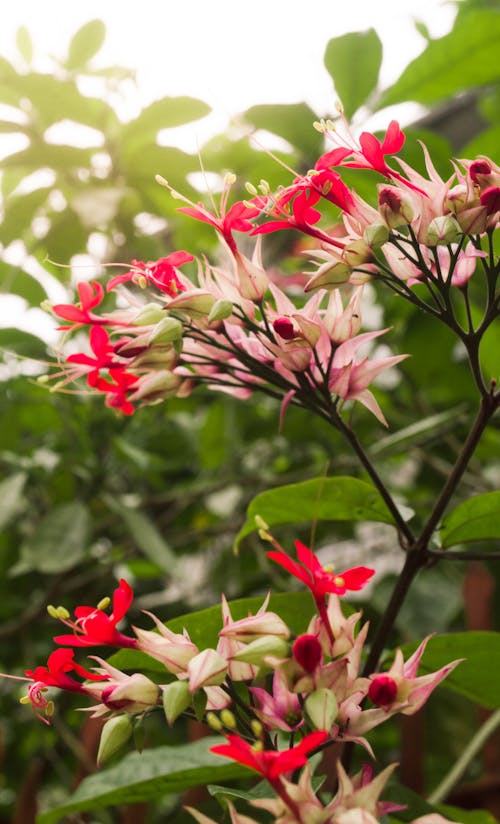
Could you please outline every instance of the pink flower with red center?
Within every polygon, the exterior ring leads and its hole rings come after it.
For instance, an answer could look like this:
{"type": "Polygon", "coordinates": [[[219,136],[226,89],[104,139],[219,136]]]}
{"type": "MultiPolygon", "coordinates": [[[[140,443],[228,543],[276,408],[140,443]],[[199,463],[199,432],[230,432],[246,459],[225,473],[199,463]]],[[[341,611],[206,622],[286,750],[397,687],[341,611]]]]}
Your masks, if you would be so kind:
{"type": "Polygon", "coordinates": [[[134,258],[131,262],[132,268],[126,273],[112,278],[107,285],[108,292],[119,284],[135,280],[141,277],[145,279],[147,283],[155,286],[161,291],[166,293],[173,298],[185,289],[176,272],[176,268],[194,260],[193,254],[180,250],[156,261],[143,262],[134,258]]]}
{"type": "Polygon", "coordinates": [[[287,750],[281,751],[269,751],[259,750],[237,735],[228,735],[229,743],[215,746],[210,748],[211,752],[230,758],[242,764],[259,773],[271,783],[275,785],[280,776],[303,766],[307,763],[307,756],[327,739],[328,735],[326,731],[316,731],[304,737],[298,745],[287,750]]]}
{"type": "Polygon", "coordinates": [[[58,327],[62,330],[75,329],[86,324],[99,325],[109,324],[111,321],[95,314],[90,311],[101,303],[104,297],[104,290],[101,284],[96,281],[90,282],[82,282],[78,284],[77,288],[80,299],[80,307],[70,304],[57,304],[53,306],[53,312],[62,319],[71,321],[73,325],[58,327]]]}
{"type": "Polygon", "coordinates": [[[133,600],[133,592],[130,586],[125,580],[121,578],[119,586],[113,593],[113,611],[109,616],[100,608],[89,606],[80,606],[75,609],[76,622],[72,622],[62,619],[64,623],[74,630],[74,634],[57,636],[53,639],[57,643],[72,646],[83,647],[97,645],[106,645],[124,648],[133,648],[137,646],[137,640],[124,635],[116,628],[128,610],[133,600]]]}

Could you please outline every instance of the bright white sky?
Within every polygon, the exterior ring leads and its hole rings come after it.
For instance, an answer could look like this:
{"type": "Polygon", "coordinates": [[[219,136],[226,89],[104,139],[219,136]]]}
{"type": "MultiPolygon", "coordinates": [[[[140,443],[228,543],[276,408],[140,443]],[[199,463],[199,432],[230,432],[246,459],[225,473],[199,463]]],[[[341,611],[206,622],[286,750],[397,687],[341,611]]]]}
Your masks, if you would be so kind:
{"type": "MultiPolygon", "coordinates": [[[[375,27],[385,47],[381,76],[382,86],[389,85],[413,57],[423,50],[425,42],[414,26],[415,19],[424,22],[434,38],[450,30],[455,12],[454,4],[445,0],[283,0],[254,0],[250,3],[239,0],[143,0],[134,3],[123,0],[85,0],[84,4],[65,0],[1,0],[0,55],[19,63],[15,42],[16,31],[21,24],[28,28],[35,44],[35,66],[41,70],[52,68],[47,55],[62,56],[71,37],[80,26],[94,18],[101,18],[107,25],[106,41],[96,60],[96,65],[118,64],[137,70],[137,90],[132,86],[120,109],[124,118],[134,116],[143,105],[166,95],[193,95],[206,101],[214,109],[210,119],[184,127],[179,137],[186,151],[195,151],[209,135],[225,128],[231,116],[256,103],[279,103],[307,101],[319,116],[331,112],[336,99],[331,80],[323,65],[324,50],[329,39],[347,32],[375,27]]],[[[31,328],[35,310],[26,311],[22,300],[3,296],[0,311],[0,326],[10,324],[14,313],[20,326],[31,328]],[[8,319],[5,310],[9,301],[8,319]]],[[[383,128],[392,114],[387,110],[372,127],[383,128]]],[[[413,116],[414,108],[407,119],[400,110],[398,115],[404,123],[413,116]]],[[[15,146],[5,145],[6,136],[2,142],[4,151],[15,150],[15,146]]]]}

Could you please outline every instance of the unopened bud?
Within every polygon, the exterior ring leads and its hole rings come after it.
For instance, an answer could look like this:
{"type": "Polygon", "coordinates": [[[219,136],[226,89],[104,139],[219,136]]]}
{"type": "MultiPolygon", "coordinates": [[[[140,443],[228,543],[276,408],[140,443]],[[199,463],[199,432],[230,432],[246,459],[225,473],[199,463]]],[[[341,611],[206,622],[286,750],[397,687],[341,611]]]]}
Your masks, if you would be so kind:
{"type": "Polygon", "coordinates": [[[326,289],[332,289],[348,282],[351,275],[351,266],[344,262],[333,260],[321,265],[314,276],[307,282],[304,288],[305,293],[321,288],[326,289]]]}
{"type": "Polygon", "coordinates": [[[411,223],[414,216],[414,209],[413,204],[409,196],[396,187],[386,186],[379,187],[379,211],[389,228],[394,228],[411,223]]]}
{"type": "Polygon", "coordinates": [[[487,188],[481,193],[480,200],[482,206],[486,208],[486,211],[488,215],[494,214],[500,210],[500,186],[492,186],[487,188]]]}
{"type": "Polygon", "coordinates": [[[218,716],[214,712],[210,711],[206,714],[206,722],[213,730],[219,732],[223,730],[223,726],[218,716]]]}
{"type": "Polygon", "coordinates": [[[150,303],[142,307],[134,320],[134,324],[140,326],[148,326],[158,324],[165,316],[165,312],[161,305],[154,303],[150,303]]]}
{"type": "Polygon", "coordinates": [[[428,226],[428,243],[430,246],[447,245],[454,242],[458,242],[463,233],[455,218],[449,215],[435,217],[428,226]]]}
{"type": "Polygon", "coordinates": [[[368,691],[368,695],[371,701],[377,706],[382,707],[386,707],[393,703],[397,696],[398,686],[394,678],[388,675],[379,675],[372,680],[368,691]]]}
{"type": "Polygon", "coordinates": [[[233,712],[226,708],[220,712],[220,721],[222,722],[223,726],[229,729],[236,729],[237,724],[235,716],[233,712]]]}
{"type": "Polygon", "coordinates": [[[389,233],[386,223],[375,223],[366,227],[363,236],[364,242],[371,248],[379,248],[388,241],[389,233]]]}
{"type": "Polygon", "coordinates": [[[162,319],[157,324],[152,331],[149,337],[149,344],[158,344],[169,343],[182,337],[183,329],[182,323],[176,318],[164,315],[162,319]]]}
{"type": "Polygon", "coordinates": [[[251,728],[256,738],[260,739],[264,731],[264,728],[261,722],[257,719],[251,719],[250,724],[251,728]]]}
{"type": "Polygon", "coordinates": [[[312,725],[317,729],[326,730],[330,730],[338,714],[338,703],[334,694],[330,689],[325,688],[321,688],[308,695],[305,701],[305,710],[312,725]]]}
{"type": "Polygon", "coordinates": [[[132,723],[130,717],[126,715],[121,715],[109,719],[104,725],[102,730],[97,758],[97,763],[99,767],[108,760],[125,744],[132,734],[132,723]]]}
{"type": "Polygon", "coordinates": [[[284,658],[288,657],[290,650],[288,643],[283,638],[273,635],[267,635],[256,639],[247,645],[232,657],[232,660],[238,661],[259,666],[263,664],[265,657],[270,656],[278,658],[284,658]]]}
{"type": "Polygon", "coordinates": [[[313,673],[321,661],[322,657],[322,650],[321,645],[317,637],[311,634],[301,634],[295,641],[293,645],[293,655],[295,659],[307,673],[313,673]]]}
{"type": "Polygon", "coordinates": [[[373,256],[371,248],[366,243],[364,240],[357,240],[345,246],[343,253],[343,257],[345,261],[349,266],[354,267],[372,260],[373,256]]]}
{"type": "Polygon", "coordinates": [[[208,322],[211,323],[224,320],[230,317],[233,311],[233,304],[230,300],[220,299],[215,302],[208,315],[208,322]]]}
{"type": "Polygon", "coordinates": [[[187,681],[183,680],[177,680],[163,687],[163,706],[167,722],[171,726],[174,722],[191,704],[191,695],[187,681]]]}
{"type": "Polygon", "coordinates": [[[294,325],[291,319],[286,317],[281,317],[273,320],[273,326],[274,330],[279,336],[285,340],[291,340],[298,335],[295,330],[294,325]]]}

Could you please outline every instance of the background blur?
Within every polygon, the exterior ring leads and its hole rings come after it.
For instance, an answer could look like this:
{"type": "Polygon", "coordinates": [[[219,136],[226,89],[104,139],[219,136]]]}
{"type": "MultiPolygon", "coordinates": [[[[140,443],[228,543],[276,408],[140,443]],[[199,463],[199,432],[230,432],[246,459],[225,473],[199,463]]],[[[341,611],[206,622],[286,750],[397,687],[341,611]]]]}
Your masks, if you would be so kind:
{"type": "MultiPolygon", "coordinates": [[[[194,201],[218,192],[227,169],[239,175],[234,197],[244,196],[244,181],[286,183],[291,177],[264,148],[297,172],[309,169],[324,146],[311,122],[334,114],[338,97],[356,128],[384,129],[393,116],[400,117],[407,130],[406,160],[422,168],[418,138],[425,139],[440,173],[451,174],[450,158],[485,153],[498,161],[500,8],[497,0],[464,0],[458,3],[306,3],[173,3],[142,1],[139,8],[91,1],[78,8],[53,0],[42,5],[22,1],[3,9],[0,44],[0,161],[3,220],[0,229],[0,331],[2,391],[0,402],[0,670],[15,674],[46,661],[53,631],[45,604],[97,603],[125,575],[137,593],[136,608],[152,608],[164,619],[216,602],[223,588],[228,598],[256,594],[281,585],[281,577],[263,561],[258,542],[248,538],[237,558],[231,550],[249,500],[264,488],[329,474],[360,475],[357,464],[330,430],[316,422],[313,432],[303,411],[289,410],[283,434],[278,433],[278,406],[260,398],[244,403],[203,393],[142,410],[131,419],[120,418],[84,394],[50,393],[34,381],[54,355],[57,338],[52,320],[38,308],[42,300],[66,301],[78,279],[103,276],[102,263],[157,259],[175,249],[218,255],[211,229],[176,213],[178,203],[154,182],[157,172],[194,201]]],[[[417,508],[431,502],[464,437],[464,422],[474,399],[467,370],[445,329],[435,329],[389,298],[379,305],[376,290],[369,290],[367,312],[373,323],[394,326],[390,348],[415,355],[375,391],[392,426],[387,434],[365,413],[356,413],[356,429],[405,503],[417,508]],[[455,381],[444,384],[440,377],[453,367],[455,381]],[[412,431],[416,413],[422,426],[412,431]]],[[[0,821],[30,824],[37,810],[57,804],[93,769],[98,724],[83,723],[66,696],[59,702],[53,728],[43,726],[16,699],[24,692],[8,681],[0,681],[2,708],[0,724],[0,821]]],[[[394,643],[455,627],[492,628],[497,618],[492,599],[498,573],[492,568],[463,565],[429,570],[420,577],[400,617],[394,643]]],[[[398,732],[380,732],[376,749],[402,762],[403,781],[418,791],[435,784],[478,722],[472,704],[450,693],[435,700],[412,733],[410,749],[398,732]],[[415,742],[427,735],[427,759],[415,742]]],[[[381,612],[399,562],[382,527],[318,524],[316,546],[330,547],[338,566],[353,562],[374,564],[381,573],[364,609],[374,619],[381,612]]],[[[464,495],[497,488],[500,474],[498,434],[492,429],[485,437],[464,481],[464,495]]],[[[89,820],[103,822],[182,821],[177,798],[168,797],[142,807],[101,809],[89,820]]],[[[292,274],[305,265],[292,236],[268,238],[266,262],[292,274]]],[[[374,197],[374,176],[346,171],[344,178],[367,197],[374,197]]],[[[485,344],[482,360],[496,369],[500,334],[497,328],[485,344]]],[[[146,729],[148,748],[165,742],[164,721],[146,729]]],[[[478,760],[469,778],[471,805],[476,804],[474,782],[486,767],[478,760]]],[[[285,527],[279,534],[285,543],[293,537],[285,527]]],[[[309,540],[310,525],[298,537],[309,540]]]]}

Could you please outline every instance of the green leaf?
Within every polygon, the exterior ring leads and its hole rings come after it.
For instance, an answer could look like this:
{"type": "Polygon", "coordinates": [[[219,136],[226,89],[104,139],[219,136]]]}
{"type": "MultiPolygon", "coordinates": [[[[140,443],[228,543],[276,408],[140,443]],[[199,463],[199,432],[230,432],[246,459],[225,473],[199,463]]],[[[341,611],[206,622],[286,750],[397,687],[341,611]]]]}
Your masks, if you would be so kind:
{"type": "Polygon", "coordinates": [[[31,37],[28,30],[24,25],[18,28],[16,35],[16,45],[25,62],[29,64],[31,62],[33,55],[33,46],[31,37]]]}
{"type": "Polygon", "coordinates": [[[500,153],[499,149],[500,141],[500,125],[497,124],[479,134],[461,150],[461,156],[469,158],[473,158],[480,154],[483,154],[491,158],[493,161],[498,163],[500,160],[500,153]]]}
{"type": "Polygon", "coordinates": [[[423,53],[408,65],[397,82],[382,95],[378,105],[378,109],[409,100],[424,103],[432,103],[464,90],[496,81],[500,78],[500,63],[498,59],[498,44],[500,37],[500,15],[494,12],[480,11],[470,13],[458,21],[453,30],[445,36],[428,44],[423,53]]]}
{"type": "Polygon", "coordinates": [[[295,104],[265,104],[253,106],[244,112],[243,118],[256,128],[265,130],[284,138],[293,146],[297,148],[312,162],[322,149],[322,137],[313,127],[312,123],[319,118],[312,109],[305,103],[295,104]]]}
{"type": "Polygon", "coordinates": [[[462,824],[498,824],[498,820],[490,813],[483,809],[471,810],[466,810],[447,804],[440,804],[436,807],[442,815],[447,819],[462,824]]]}
{"type": "Polygon", "coordinates": [[[301,523],[317,520],[375,521],[392,524],[393,518],[377,490],[367,482],[352,477],[337,477],[316,479],[272,489],[259,494],[251,501],[247,509],[247,519],[237,536],[234,546],[238,547],[242,539],[256,530],[255,516],[259,514],[270,527],[280,524],[301,523]]]}
{"type": "Polygon", "coordinates": [[[69,814],[118,805],[129,804],[163,798],[170,794],[181,792],[191,787],[244,778],[250,775],[247,769],[209,752],[210,747],[221,743],[221,737],[207,737],[189,744],[178,746],[165,746],[139,753],[130,753],[115,766],[98,772],[84,780],[66,802],[38,815],[36,824],[56,824],[69,814]]]}
{"type": "Polygon", "coordinates": [[[3,244],[7,245],[13,240],[22,238],[30,228],[33,220],[39,211],[47,202],[48,197],[52,187],[41,187],[23,195],[14,195],[7,199],[5,210],[5,217],[0,232],[0,236],[3,244]]]}
{"type": "Polygon", "coordinates": [[[20,296],[31,306],[39,306],[42,301],[47,299],[47,293],[37,279],[25,271],[0,263],[0,293],[13,294],[20,296]]]}
{"type": "Polygon", "coordinates": [[[2,160],[2,167],[9,169],[14,168],[21,168],[29,170],[37,170],[41,168],[48,167],[67,174],[72,167],[81,167],[88,169],[93,150],[67,145],[46,144],[41,143],[32,145],[25,149],[10,155],[2,160]]]}
{"type": "MultiPolygon", "coordinates": [[[[500,633],[476,631],[478,632],[461,632],[439,635],[431,638],[424,653],[418,673],[420,675],[435,671],[456,659],[464,659],[442,683],[442,686],[465,696],[484,707],[490,709],[500,708],[500,692],[498,688],[500,677],[500,633]]],[[[402,649],[405,659],[414,652],[418,644],[404,645],[402,649]]]]}
{"type": "Polygon", "coordinates": [[[352,116],[367,99],[376,86],[382,59],[382,44],[375,29],[371,28],[366,31],[350,33],[330,40],[327,45],[324,60],[325,65],[334,82],[335,89],[341,100],[347,120],[351,120],[352,116]]]}
{"type": "MultiPolygon", "coordinates": [[[[222,626],[222,615],[221,606],[217,605],[203,610],[177,617],[167,622],[166,625],[172,632],[179,633],[186,629],[191,639],[201,650],[208,647],[215,648],[218,640],[218,634],[222,626]]],[[[295,634],[304,632],[315,612],[313,600],[308,592],[295,592],[291,593],[280,593],[271,595],[268,609],[277,613],[295,634]]],[[[165,668],[161,663],[135,650],[122,650],[111,657],[110,663],[120,669],[130,670],[144,668],[151,672],[165,673],[165,668]]],[[[260,596],[234,600],[229,603],[233,619],[237,620],[256,613],[263,603],[264,598],[260,596]]]]}
{"type": "Polygon", "coordinates": [[[185,96],[165,97],[155,101],[143,110],[137,118],[122,126],[121,137],[126,151],[148,143],[155,144],[157,134],[161,129],[174,128],[199,119],[209,114],[211,110],[210,106],[204,102],[196,98],[185,96]]]}
{"type": "Polygon", "coordinates": [[[106,34],[106,27],[102,20],[95,19],[87,23],[78,30],[70,42],[66,63],[66,67],[71,71],[85,68],[88,63],[91,59],[102,47],[106,34]]]}
{"type": "Polygon", "coordinates": [[[492,540],[500,538],[500,491],[495,491],[474,496],[459,505],[445,517],[440,533],[442,546],[446,548],[460,543],[481,540],[492,540]]]}
{"type": "Polygon", "coordinates": [[[164,539],[151,519],[144,513],[126,506],[106,495],[106,504],[122,518],[135,543],[144,555],[152,561],[162,570],[172,575],[176,564],[176,558],[170,547],[164,539]]]}
{"type": "Polygon", "coordinates": [[[26,481],[26,474],[21,471],[10,476],[0,483],[0,530],[6,527],[14,517],[20,513],[25,508],[26,502],[22,496],[24,485],[26,481]]]}
{"type": "Polygon", "coordinates": [[[37,525],[33,533],[21,547],[21,555],[19,563],[10,571],[13,576],[32,570],[47,574],[51,574],[63,572],[72,568],[80,562],[84,556],[87,546],[90,528],[90,516],[86,507],[81,502],[76,501],[55,506],[37,525]]]}

